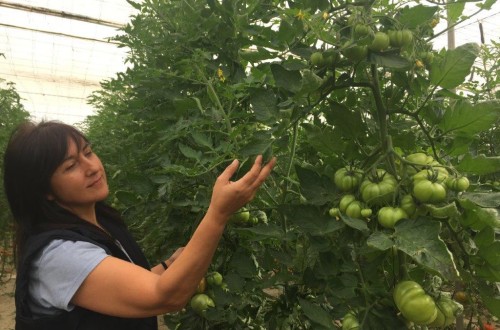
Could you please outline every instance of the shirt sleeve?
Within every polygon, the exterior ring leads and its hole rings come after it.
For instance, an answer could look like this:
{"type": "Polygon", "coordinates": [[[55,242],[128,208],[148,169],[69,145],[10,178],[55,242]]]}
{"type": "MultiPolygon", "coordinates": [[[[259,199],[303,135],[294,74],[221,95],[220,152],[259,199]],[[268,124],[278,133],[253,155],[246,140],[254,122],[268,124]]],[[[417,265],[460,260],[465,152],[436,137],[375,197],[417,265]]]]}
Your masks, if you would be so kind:
{"type": "Polygon", "coordinates": [[[89,242],[57,239],[52,241],[43,249],[38,257],[34,261],[31,269],[29,290],[30,296],[30,307],[35,315],[53,315],[65,311],[70,311],[75,307],[70,302],[75,293],[91,271],[108,255],[104,249],[89,242]]]}

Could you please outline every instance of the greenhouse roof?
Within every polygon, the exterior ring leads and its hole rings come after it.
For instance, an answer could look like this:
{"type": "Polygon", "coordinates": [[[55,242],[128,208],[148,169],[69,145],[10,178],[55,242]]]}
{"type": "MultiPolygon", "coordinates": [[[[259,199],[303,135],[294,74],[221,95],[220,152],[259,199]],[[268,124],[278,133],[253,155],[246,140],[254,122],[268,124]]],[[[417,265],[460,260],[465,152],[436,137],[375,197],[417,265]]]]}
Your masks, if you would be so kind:
{"type": "MultiPolygon", "coordinates": [[[[82,121],[88,115],[95,111],[87,102],[88,95],[100,88],[100,82],[113,77],[118,73],[126,69],[125,61],[127,48],[120,48],[108,39],[120,33],[119,29],[128,22],[136,10],[124,0],[14,0],[6,1],[0,0],[0,53],[6,58],[0,58],[0,78],[14,83],[25,107],[36,120],[45,119],[56,119],[71,123],[82,121]]],[[[492,40],[499,41],[500,31],[499,21],[500,15],[500,3],[496,2],[492,9],[457,26],[456,31],[456,46],[472,41],[480,43],[479,21],[482,23],[486,43],[492,40]]],[[[446,33],[434,41],[435,48],[446,47],[446,33]]],[[[445,22],[441,22],[436,28],[437,32],[445,27],[445,22]]]]}

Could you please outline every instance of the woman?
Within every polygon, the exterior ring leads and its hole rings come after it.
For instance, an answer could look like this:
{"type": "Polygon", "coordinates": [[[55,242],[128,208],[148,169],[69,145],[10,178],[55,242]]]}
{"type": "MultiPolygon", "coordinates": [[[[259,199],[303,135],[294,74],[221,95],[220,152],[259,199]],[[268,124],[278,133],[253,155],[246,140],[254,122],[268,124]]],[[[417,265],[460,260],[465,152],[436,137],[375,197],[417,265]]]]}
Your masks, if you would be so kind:
{"type": "Polygon", "coordinates": [[[18,264],[16,286],[16,329],[121,329],[157,329],[156,315],[180,310],[187,304],[207,270],[229,217],[252,199],[275,165],[275,158],[264,166],[260,155],[246,175],[236,182],[229,181],[239,166],[235,159],[216,180],[207,212],[188,243],[168,260],[150,269],[145,257],[126,229],[117,212],[102,202],[109,194],[104,168],[85,136],[73,127],[59,122],[23,123],[12,135],[4,155],[4,186],[16,226],[16,247],[18,264]]]}

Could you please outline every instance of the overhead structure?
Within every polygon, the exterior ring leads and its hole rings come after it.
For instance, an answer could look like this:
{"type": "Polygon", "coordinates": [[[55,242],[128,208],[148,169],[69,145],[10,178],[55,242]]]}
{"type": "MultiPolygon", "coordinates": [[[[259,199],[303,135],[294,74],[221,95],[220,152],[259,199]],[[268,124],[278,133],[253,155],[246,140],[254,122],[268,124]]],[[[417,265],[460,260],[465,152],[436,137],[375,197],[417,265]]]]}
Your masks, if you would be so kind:
{"type": "Polygon", "coordinates": [[[121,33],[120,28],[127,24],[136,10],[124,0],[88,0],[84,1],[36,0],[26,0],[6,1],[0,0],[0,78],[15,83],[24,105],[35,120],[48,119],[55,119],[70,123],[77,123],[95,111],[87,102],[87,98],[94,91],[100,88],[100,82],[113,77],[126,69],[125,60],[127,49],[117,47],[117,43],[109,39],[121,33]]]}
{"type": "MultiPolygon", "coordinates": [[[[87,102],[87,98],[94,91],[99,89],[102,81],[114,77],[116,73],[126,70],[125,60],[128,49],[118,47],[110,38],[120,33],[120,28],[129,22],[136,10],[125,0],[0,0],[0,79],[14,82],[25,107],[36,120],[45,119],[56,119],[75,124],[96,111],[87,102]]],[[[500,1],[496,1],[492,9],[455,27],[456,46],[469,42],[493,41],[500,42],[500,1]]],[[[439,49],[447,46],[447,35],[445,33],[434,40],[434,48],[439,49]]],[[[466,3],[466,12],[474,12],[474,3],[466,3]]],[[[438,32],[446,27],[446,23],[444,19],[436,28],[438,32]]],[[[433,5],[430,1],[424,5],[433,5]]]]}

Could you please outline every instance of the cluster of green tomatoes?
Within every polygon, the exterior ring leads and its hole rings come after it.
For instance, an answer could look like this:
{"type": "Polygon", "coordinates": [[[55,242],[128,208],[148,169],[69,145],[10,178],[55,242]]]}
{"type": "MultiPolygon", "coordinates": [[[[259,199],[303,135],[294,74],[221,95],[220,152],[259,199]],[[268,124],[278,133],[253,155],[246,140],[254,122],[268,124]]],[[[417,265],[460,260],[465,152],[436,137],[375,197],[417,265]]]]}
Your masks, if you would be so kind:
{"type": "Polygon", "coordinates": [[[215,287],[220,287],[226,289],[227,285],[223,281],[223,276],[218,272],[215,271],[210,273],[203,277],[197,287],[196,292],[191,298],[190,302],[190,306],[199,316],[204,316],[207,310],[212,307],[215,307],[215,303],[213,300],[213,294],[212,289],[215,287]]]}
{"type": "MultiPolygon", "coordinates": [[[[402,315],[406,320],[416,325],[440,328],[446,327],[454,323],[457,316],[462,313],[463,309],[462,305],[455,301],[445,293],[441,293],[435,298],[425,292],[423,288],[415,281],[407,280],[398,283],[394,289],[393,293],[393,297],[395,304],[402,315]]],[[[342,318],[342,330],[359,330],[360,326],[356,311],[350,311],[342,318]]]]}
{"type": "Polygon", "coordinates": [[[353,166],[349,166],[338,169],[333,176],[334,185],[343,193],[337,205],[329,209],[329,216],[337,218],[342,214],[352,218],[369,220],[375,214],[380,225],[385,228],[393,228],[398,221],[404,218],[411,218],[429,213],[432,209],[431,216],[438,216],[439,210],[448,200],[449,192],[459,193],[467,190],[470,184],[468,178],[459,174],[451,175],[445,167],[435,161],[433,157],[422,152],[409,154],[400,165],[402,176],[397,173],[397,177],[383,169],[379,168],[367,173],[353,166]],[[427,207],[432,204],[432,208],[427,207]]]}

